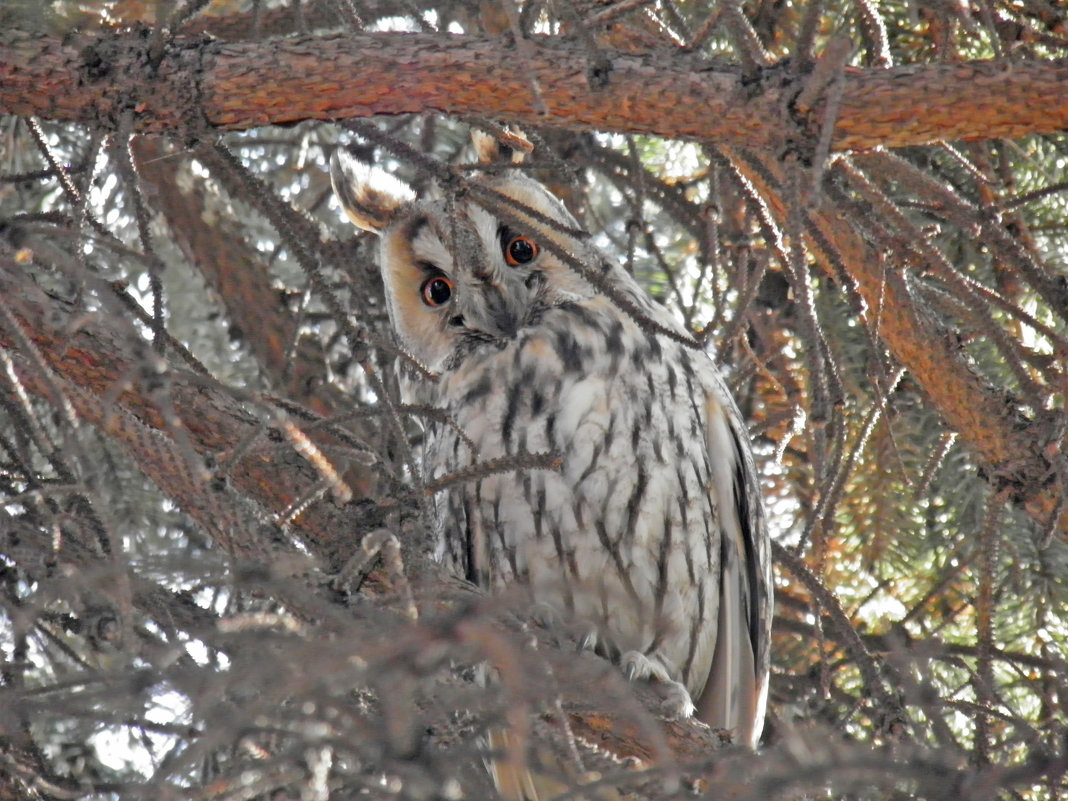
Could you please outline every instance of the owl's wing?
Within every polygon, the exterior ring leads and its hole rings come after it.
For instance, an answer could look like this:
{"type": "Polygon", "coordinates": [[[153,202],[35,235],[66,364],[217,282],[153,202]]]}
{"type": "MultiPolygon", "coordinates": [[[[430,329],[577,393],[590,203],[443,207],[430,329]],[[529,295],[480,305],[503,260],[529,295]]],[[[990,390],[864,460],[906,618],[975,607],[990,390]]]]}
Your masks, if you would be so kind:
{"type": "Polygon", "coordinates": [[[758,479],[744,421],[718,374],[713,376],[706,389],[706,440],[712,466],[720,529],[721,567],[717,639],[709,678],[696,704],[696,716],[713,727],[734,731],[736,741],[755,747],[762,729],[768,689],[772,595],[770,547],[758,479]]]}

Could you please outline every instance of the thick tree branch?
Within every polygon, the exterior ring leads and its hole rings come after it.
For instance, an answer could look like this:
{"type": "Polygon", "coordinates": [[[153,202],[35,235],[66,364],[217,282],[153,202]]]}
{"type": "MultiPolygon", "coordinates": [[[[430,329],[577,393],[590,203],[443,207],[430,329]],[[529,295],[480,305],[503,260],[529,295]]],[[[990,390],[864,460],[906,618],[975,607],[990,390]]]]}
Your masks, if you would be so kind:
{"type": "MultiPolygon", "coordinates": [[[[906,273],[885,263],[877,250],[850,225],[844,224],[841,216],[819,207],[807,211],[809,248],[831,276],[839,266],[846,270],[876,323],[877,334],[897,360],[908,369],[949,427],[958,433],[993,482],[1010,485],[1033,519],[1044,529],[1054,525],[1062,536],[1068,533],[1068,515],[1058,515],[1060,496],[1049,455],[1062,447],[1058,440],[1063,435],[1046,415],[1026,420],[1010,397],[992,385],[968,364],[953,336],[945,330],[915,297],[906,273]]],[[[784,226],[789,214],[784,194],[785,173],[780,161],[747,151],[724,148],[731,161],[767,202],[772,213],[784,226]]]]}
{"type": "MultiPolygon", "coordinates": [[[[107,313],[88,313],[71,302],[41,290],[23,269],[0,261],[0,294],[9,313],[0,323],[0,348],[11,351],[21,381],[28,391],[59,407],[68,403],[78,419],[107,431],[161,489],[233,553],[256,555],[270,543],[258,540],[272,515],[306,495],[318,480],[310,465],[240,403],[209,378],[158,366],[149,360],[147,344],[116,330],[107,313]],[[243,454],[223,476],[208,481],[203,460],[222,463],[234,452],[243,454]],[[44,362],[40,366],[27,346],[32,347],[44,362]],[[189,445],[184,452],[180,445],[183,438],[189,445]]],[[[353,534],[360,532],[359,510],[325,501],[310,506],[294,523],[326,563],[342,564],[351,550],[353,534]]]]}
{"type": "MultiPolygon", "coordinates": [[[[64,38],[8,30],[0,34],[0,112],[113,127],[125,112],[134,111],[137,132],[232,130],[311,119],[335,119],[439,110],[446,113],[485,115],[523,125],[561,124],[565,126],[707,139],[764,150],[777,150],[792,137],[817,133],[823,121],[823,98],[802,119],[792,103],[806,84],[780,68],[766,70],[757,81],[747,80],[738,70],[713,66],[682,53],[664,52],[645,57],[605,52],[610,71],[591,85],[591,64],[584,50],[550,39],[534,40],[521,60],[509,39],[413,34],[317,35],[256,42],[223,42],[192,38],[173,39],[160,57],[153,56],[145,31],[120,31],[64,38]]],[[[841,94],[831,147],[838,150],[919,145],[941,140],[1012,137],[1068,130],[1068,104],[1053,102],[1068,87],[1068,59],[1037,62],[937,64],[847,72],[842,76],[841,94]]]]}
{"type": "Polygon", "coordinates": [[[273,385],[288,397],[306,404],[320,414],[330,414],[336,407],[335,399],[326,396],[327,379],[321,349],[308,338],[297,340],[298,318],[286,305],[282,293],[270,283],[267,268],[260,255],[221,207],[213,207],[203,185],[188,177],[184,160],[169,151],[160,138],[135,137],[130,144],[142,185],[153,205],[166,220],[175,244],[215,291],[226,307],[232,335],[245,341],[273,385]]]}

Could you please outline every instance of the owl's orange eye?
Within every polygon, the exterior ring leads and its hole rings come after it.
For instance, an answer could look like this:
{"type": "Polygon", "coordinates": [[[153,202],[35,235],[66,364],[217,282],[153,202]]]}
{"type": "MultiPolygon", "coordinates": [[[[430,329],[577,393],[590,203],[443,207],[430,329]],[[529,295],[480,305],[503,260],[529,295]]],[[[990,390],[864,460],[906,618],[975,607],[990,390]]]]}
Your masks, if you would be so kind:
{"type": "Polygon", "coordinates": [[[538,245],[528,237],[519,235],[514,235],[508,237],[503,243],[503,250],[506,262],[511,266],[518,266],[530,263],[538,256],[540,250],[538,245]]]}
{"type": "Polygon", "coordinates": [[[421,295],[424,303],[428,306],[434,308],[442,306],[450,300],[453,289],[453,283],[447,278],[443,276],[435,276],[428,279],[422,284],[421,291],[421,295]]]}

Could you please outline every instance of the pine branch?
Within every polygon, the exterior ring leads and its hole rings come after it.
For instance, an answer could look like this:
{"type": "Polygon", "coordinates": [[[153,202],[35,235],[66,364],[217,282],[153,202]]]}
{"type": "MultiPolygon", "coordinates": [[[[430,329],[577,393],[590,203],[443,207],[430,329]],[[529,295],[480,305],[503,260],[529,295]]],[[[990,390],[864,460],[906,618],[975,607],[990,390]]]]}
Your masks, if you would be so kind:
{"type": "MultiPolygon", "coordinates": [[[[701,61],[684,52],[660,53],[655,63],[621,52],[603,51],[603,78],[591,84],[589,53],[584,47],[533,36],[522,60],[504,40],[429,34],[320,34],[256,42],[227,42],[180,36],[167,42],[161,54],[151,53],[152,39],[133,29],[62,38],[10,29],[0,34],[0,112],[118,128],[124,114],[134,111],[133,131],[146,133],[181,132],[194,138],[219,132],[312,119],[330,120],[433,110],[462,115],[483,115],[522,125],[558,124],[575,128],[699,138],[764,150],[779,150],[800,132],[818,133],[824,121],[824,97],[798,118],[785,119],[792,98],[807,86],[807,75],[793,76],[778,67],[760,67],[748,81],[742,71],[701,61]]],[[[830,144],[833,150],[910,146],[955,139],[1009,138],[1068,129],[1068,104],[1048,102],[1068,86],[1068,59],[1057,60],[914,65],[873,70],[849,70],[841,75],[841,96],[830,144]]]]}

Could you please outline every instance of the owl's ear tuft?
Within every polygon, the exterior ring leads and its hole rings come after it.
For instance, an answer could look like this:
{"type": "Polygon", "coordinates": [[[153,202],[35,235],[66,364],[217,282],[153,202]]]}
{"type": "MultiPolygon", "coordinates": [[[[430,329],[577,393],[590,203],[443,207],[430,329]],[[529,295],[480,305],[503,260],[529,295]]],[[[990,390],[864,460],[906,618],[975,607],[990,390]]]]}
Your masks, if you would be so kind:
{"type": "Polygon", "coordinates": [[[334,152],[330,160],[330,177],[334,192],[346,214],[355,225],[364,230],[377,233],[387,227],[401,208],[414,199],[415,195],[411,188],[401,180],[379,168],[370,166],[356,159],[339,146],[334,152]]]}
{"type": "Polygon", "coordinates": [[[510,161],[515,164],[521,164],[533,150],[534,146],[518,128],[505,128],[493,135],[478,129],[471,128],[471,135],[472,142],[479,162],[485,164],[502,161],[510,161]]]}

